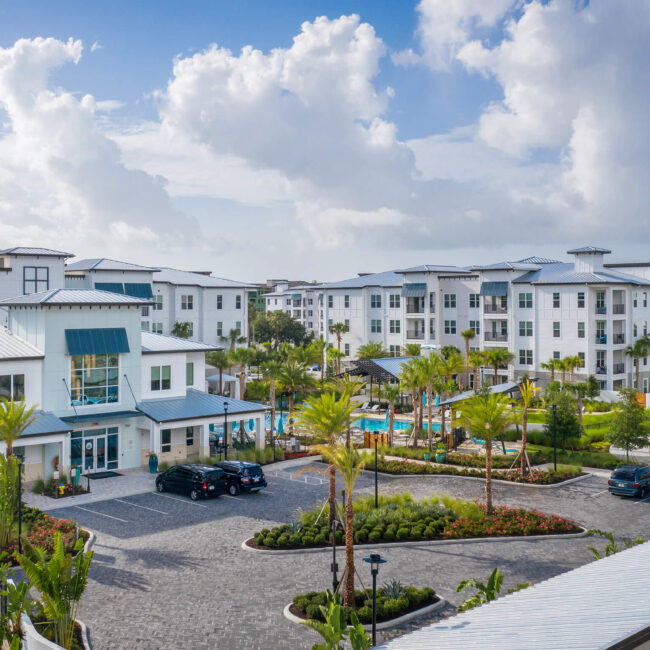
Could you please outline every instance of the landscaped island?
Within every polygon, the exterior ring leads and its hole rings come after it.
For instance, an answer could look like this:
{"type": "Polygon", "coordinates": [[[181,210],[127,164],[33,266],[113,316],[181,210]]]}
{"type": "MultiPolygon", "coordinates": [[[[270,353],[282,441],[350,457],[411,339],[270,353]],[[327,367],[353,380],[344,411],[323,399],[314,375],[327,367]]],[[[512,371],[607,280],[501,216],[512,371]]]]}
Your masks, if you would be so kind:
{"type": "MultiPolygon", "coordinates": [[[[582,530],[575,522],[555,515],[548,515],[519,508],[495,507],[491,514],[487,514],[485,506],[466,500],[435,496],[417,502],[407,493],[380,498],[379,508],[374,509],[374,497],[362,497],[354,501],[354,540],[356,544],[491,537],[545,535],[577,533],[582,530]]],[[[298,521],[257,532],[247,543],[251,547],[263,549],[283,549],[321,547],[331,544],[331,533],[328,527],[328,508],[324,507],[303,513],[298,521]]],[[[343,543],[343,532],[340,528],[336,530],[336,543],[343,543]]]]}

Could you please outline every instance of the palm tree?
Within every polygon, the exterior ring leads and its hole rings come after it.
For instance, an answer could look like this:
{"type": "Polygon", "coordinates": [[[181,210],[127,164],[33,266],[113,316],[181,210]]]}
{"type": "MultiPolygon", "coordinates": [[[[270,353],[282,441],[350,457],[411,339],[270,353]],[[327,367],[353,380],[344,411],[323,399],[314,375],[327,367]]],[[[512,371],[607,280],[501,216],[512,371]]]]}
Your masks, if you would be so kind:
{"type": "Polygon", "coordinates": [[[388,436],[389,446],[392,447],[393,443],[393,432],[395,412],[395,403],[400,395],[400,388],[398,384],[386,384],[384,390],[384,394],[388,402],[389,413],[388,424],[388,436]]]}
{"type": "Polygon", "coordinates": [[[232,351],[234,350],[237,344],[242,344],[246,342],[246,337],[241,336],[241,333],[239,329],[234,328],[229,330],[228,334],[225,336],[221,336],[219,337],[221,341],[229,343],[229,350],[232,351]]]}
{"type": "Polygon", "coordinates": [[[635,370],[635,385],[637,392],[639,391],[640,381],[640,358],[647,356],[650,349],[650,339],[647,335],[635,341],[633,345],[628,345],[625,350],[625,354],[633,359],[635,370]]]}
{"type": "Polygon", "coordinates": [[[171,334],[176,337],[185,339],[189,338],[192,328],[192,322],[180,322],[178,321],[173,324],[171,331],[171,334]]]}
{"type": "Polygon", "coordinates": [[[278,377],[278,381],[283,391],[289,393],[289,435],[293,435],[293,416],[295,393],[307,391],[314,387],[315,382],[311,375],[308,373],[305,365],[290,360],[282,365],[278,377]]]}
{"type": "Polygon", "coordinates": [[[221,349],[216,351],[210,352],[206,355],[206,362],[210,365],[218,369],[219,373],[219,394],[223,396],[223,372],[231,366],[230,360],[227,353],[221,349]]]}
{"type": "Polygon", "coordinates": [[[267,316],[267,319],[271,328],[274,332],[274,347],[276,351],[280,344],[280,333],[284,324],[284,313],[280,310],[270,312],[267,316]]]}
{"type": "Polygon", "coordinates": [[[6,458],[12,456],[14,442],[20,438],[24,432],[36,419],[35,413],[36,405],[28,408],[23,397],[20,402],[10,401],[5,398],[0,398],[0,440],[6,444],[6,458]]]}
{"type": "Polygon", "coordinates": [[[325,363],[325,353],[327,346],[326,342],[320,338],[313,341],[308,345],[312,348],[315,361],[314,362],[319,364],[321,368],[321,374],[320,378],[321,382],[324,381],[325,363]]]}
{"type": "Polygon", "coordinates": [[[343,323],[339,322],[332,324],[329,328],[330,333],[335,334],[337,342],[337,349],[339,354],[339,358],[337,360],[337,374],[340,374],[341,344],[343,334],[349,331],[349,327],[343,323]]]}
{"type": "Polygon", "coordinates": [[[461,332],[461,334],[465,342],[465,350],[466,372],[465,390],[469,389],[469,381],[470,359],[470,342],[475,338],[476,334],[473,329],[467,329],[461,332]]]}
{"type": "Polygon", "coordinates": [[[574,373],[576,368],[580,368],[584,366],[582,359],[579,355],[573,355],[564,358],[563,361],[564,366],[570,374],[569,380],[572,385],[574,382],[574,373]]]}
{"type": "MultiPolygon", "coordinates": [[[[346,394],[338,400],[334,392],[326,392],[317,397],[308,397],[303,404],[297,408],[297,422],[311,433],[318,439],[326,442],[330,449],[334,449],[338,443],[339,437],[349,424],[353,417],[355,406],[346,394]]],[[[329,479],[329,528],[331,531],[336,508],[335,467],[332,463],[328,469],[329,479]]]]}
{"type": "Polygon", "coordinates": [[[428,447],[432,452],[433,444],[433,428],[432,424],[433,404],[433,387],[439,385],[440,380],[443,376],[442,371],[444,364],[443,360],[438,355],[432,354],[428,356],[418,358],[417,360],[422,379],[425,383],[425,388],[427,404],[428,447]]]}
{"type": "MultiPolygon", "coordinates": [[[[359,394],[365,386],[365,382],[359,378],[353,377],[348,374],[336,377],[329,382],[330,388],[340,395],[341,399],[346,399],[351,400],[351,398],[359,394]]],[[[351,421],[348,421],[346,432],[346,446],[350,446],[351,436],[351,421]]],[[[356,404],[352,405],[356,408],[356,404]]]]}
{"type": "Polygon", "coordinates": [[[491,392],[487,389],[482,389],[465,403],[461,418],[466,429],[476,436],[485,439],[486,463],[486,482],[485,486],[486,500],[486,510],[488,515],[493,512],[492,497],[492,440],[504,435],[512,419],[512,415],[509,411],[508,399],[505,395],[491,392]]]}
{"type": "Polygon", "coordinates": [[[404,347],[405,356],[410,357],[420,356],[421,352],[421,348],[420,344],[414,343],[407,343],[404,347]]]}
{"type": "Polygon", "coordinates": [[[345,486],[346,493],[345,516],[345,571],[344,606],[355,607],[355,583],[354,578],[355,574],[354,557],[354,537],[353,522],[354,518],[353,501],[353,490],[364,464],[359,452],[352,447],[347,447],[338,443],[334,448],[327,446],[320,447],[319,451],[338,472],[345,486]]]}
{"type": "Polygon", "coordinates": [[[331,364],[333,368],[333,372],[337,374],[336,370],[340,365],[340,360],[345,356],[344,352],[339,351],[335,348],[332,347],[327,349],[327,358],[328,364],[331,364]]]}
{"type": "Polygon", "coordinates": [[[498,384],[498,370],[499,366],[506,365],[510,363],[514,359],[514,355],[506,348],[498,348],[490,348],[484,351],[484,356],[486,365],[491,365],[494,369],[494,385],[498,384]]]}
{"type": "Polygon", "coordinates": [[[414,418],[412,438],[413,446],[417,446],[417,442],[419,437],[419,424],[418,409],[421,408],[421,398],[419,398],[419,392],[421,384],[421,371],[418,363],[418,359],[412,359],[402,364],[400,371],[400,384],[403,389],[410,392],[413,406],[413,414],[414,418]]]}
{"type": "Polygon", "coordinates": [[[469,358],[469,362],[473,370],[474,379],[473,383],[473,387],[476,391],[480,386],[480,374],[479,369],[484,363],[484,355],[482,351],[478,350],[477,351],[471,352],[469,358]]]}
{"type": "Polygon", "coordinates": [[[264,377],[269,380],[269,399],[271,412],[270,413],[270,425],[272,438],[274,435],[273,431],[275,427],[276,395],[276,382],[280,375],[281,369],[281,364],[277,360],[269,359],[262,364],[261,369],[264,377]]]}
{"type": "Polygon", "coordinates": [[[536,390],[533,383],[526,378],[519,387],[522,403],[522,442],[520,454],[521,458],[521,471],[522,477],[530,468],[530,462],[526,450],[527,436],[528,411],[535,395],[536,390]]]}
{"type": "MultiPolygon", "coordinates": [[[[388,351],[384,348],[383,343],[371,341],[358,348],[356,356],[357,360],[369,360],[379,358],[383,358],[389,356],[388,351]]],[[[372,403],[373,378],[371,375],[370,380],[369,398],[372,403]]]]}

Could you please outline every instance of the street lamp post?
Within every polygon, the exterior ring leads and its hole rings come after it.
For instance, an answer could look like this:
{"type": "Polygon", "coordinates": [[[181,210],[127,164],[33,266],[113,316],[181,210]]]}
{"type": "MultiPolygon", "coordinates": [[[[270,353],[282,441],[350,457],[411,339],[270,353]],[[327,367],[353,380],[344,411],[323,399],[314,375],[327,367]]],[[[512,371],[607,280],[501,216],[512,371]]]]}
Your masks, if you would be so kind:
{"type": "Polygon", "coordinates": [[[223,434],[224,452],[224,460],[227,460],[227,448],[228,444],[227,433],[228,421],[227,423],[228,407],[228,402],[224,400],[224,430],[223,434]]]}
{"type": "Polygon", "coordinates": [[[369,557],[364,557],[363,560],[371,565],[372,583],[372,642],[373,648],[376,644],[376,587],[377,577],[379,569],[379,565],[384,563],[387,561],[377,553],[371,553],[369,557]]]}
{"type": "Polygon", "coordinates": [[[18,463],[18,534],[18,552],[22,554],[22,463],[19,458],[18,463]]]}
{"type": "Polygon", "coordinates": [[[374,460],[375,470],[374,475],[375,473],[375,508],[378,508],[378,449],[377,445],[378,441],[378,437],[379,433],[375,432],[373,438],[374,436],[374,448],[375,456],[374,460]]]}
{"type": "Polygon", "coordinates": [[[554,471],[557,471],[557,443],[556,418],[557,404],[551,404],[553,420],[553,444],[554,452],[553,456],[554,462],[554,471]]]}
{"type": "Polygon", "coordinates": [[[336,560],[336,530],[338,523],[337,519],[333,519],[332,524],[332,531],[331,529],[332,537],[332,563],[331,567],[332,573],[332,580],[333,588],[332,593],[335,594],[338,587],[338,581],[337,574],[338,566],[336,560]]]}

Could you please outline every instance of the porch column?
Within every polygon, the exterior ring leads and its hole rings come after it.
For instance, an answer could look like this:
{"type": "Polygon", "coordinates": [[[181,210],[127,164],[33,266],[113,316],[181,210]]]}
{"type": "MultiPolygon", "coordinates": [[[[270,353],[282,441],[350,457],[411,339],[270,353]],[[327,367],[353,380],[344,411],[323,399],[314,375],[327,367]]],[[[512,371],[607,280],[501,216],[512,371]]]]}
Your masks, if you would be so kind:
{"type": "Polygon", "coordinates": [[[209,437],[209,423],[205,423],[200,426],[199,436],[200,452],[200,456],[203,458],[207,458],[210,456],[209,437]]]}
{"type": "Polygon", "coordinates": [[[67,434],[64,439],[60,443],[60,452],[59,456],[60,460],[60,465],[61,469],[69,475],[70,471],[70,434],[67,434]]]}
{"type": "Polygon", "coordinates": [[[260,450],[265,448],[265,429],[263,423],[262,417],[258,417],[254,418],[256,434],[255,439],[255,447],[260,450]]]}
{"type": "Polygon", "coordinates": [[[151,420],[151,430],[150,447],[150,451],[160,456],[161,452],[161,440],[160,431],[161,425],[151,420]]]}

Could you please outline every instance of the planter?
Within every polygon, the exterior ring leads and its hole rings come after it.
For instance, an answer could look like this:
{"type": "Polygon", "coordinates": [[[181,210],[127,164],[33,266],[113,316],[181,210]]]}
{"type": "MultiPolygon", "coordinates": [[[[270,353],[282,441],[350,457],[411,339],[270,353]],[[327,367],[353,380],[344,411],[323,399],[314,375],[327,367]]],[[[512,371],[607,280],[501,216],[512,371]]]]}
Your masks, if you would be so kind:
{"type": "MultiPolygon", "coordinates": [[[[61,646],[41,636],[33,624],[29,616],[25,614],[21,617],[21,626],[24,636],[22,644],[23,650],[64,650],[61,646]]],[[[85,650],[90,650],[90,646],[88,638],[88,632],[84,623],[77,620],[76,622],[81,638],[82,643],[85,650]]]]}
{"type": "MultiPolygon", "coordinates": [[[[446,459],[446,452],[436,452],[435,457],[435,461],[438,463],[445,463],[446,459]]],[[[430,459],[426,458],[426,453],[425,456],[424,460],[428,460],[430,459]]]]}
{"type": "Polygon", "coordinates": [[[149,469],[150,473],[153,474],[157,473],[159,461],[157,456],[150,456],[148,461],[149,469]]]}
{"type": "MultiPolygon", "coordinates": [[[[431,455],[429,452],[425,452],[423,456],[423,458],[425,461],[429,461],[431,457],[431,455]]],[[[437,457],[436,455],[436,459],[437,461],[437,457]]]]}

